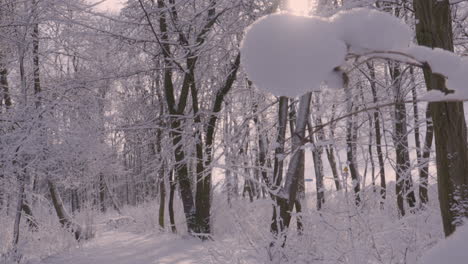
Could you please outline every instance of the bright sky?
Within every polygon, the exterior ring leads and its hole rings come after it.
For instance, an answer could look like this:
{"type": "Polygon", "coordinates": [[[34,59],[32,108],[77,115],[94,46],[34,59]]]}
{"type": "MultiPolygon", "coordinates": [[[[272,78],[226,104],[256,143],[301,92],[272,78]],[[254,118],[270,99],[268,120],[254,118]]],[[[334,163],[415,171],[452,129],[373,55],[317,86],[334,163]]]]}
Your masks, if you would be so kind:
{"type": "MultiPolygon", "coordinates": [[[[123,6],[123,2],[125,2],[125,0],[106,0],[106,1],[102,3],[95,7],[100,11],[109,11],[115,13],[119,12],[120,10],[123,6]]],[[[96,3],[102,1],[100,0],[87,0],[91,3],[96,3]]]]}
{"type": "MultiPolygon", "coordinates": [[[[123,6],[123,2],[126,0],[106,0],[106,1],[96,7],[98,10],[103,11],[108,11],[116,13],[120,11],[120,10],[123,6]]],[[[309,0],[289,0],[289,8],[294,12],[298,14],[303,14],[307,13],[308,8],[309,4],[308,5],[309,0]]],[[[102,0],[87,0],[92,3],[96,3],[102,0]]]]}
{"type": "Polygon", "coordinates": [[[309,5],[309,0],[289,0],[289,8],[295,13],[304,15],[305,13],[306,15],[309,5]]]}

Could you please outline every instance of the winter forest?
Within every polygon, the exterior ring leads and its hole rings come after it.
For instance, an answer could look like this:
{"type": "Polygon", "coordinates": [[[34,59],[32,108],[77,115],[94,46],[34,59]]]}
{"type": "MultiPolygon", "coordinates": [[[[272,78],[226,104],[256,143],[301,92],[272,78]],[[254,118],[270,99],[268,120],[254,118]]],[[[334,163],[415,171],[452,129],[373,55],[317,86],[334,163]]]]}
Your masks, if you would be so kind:
{"type": "Polygon", "coordinates": [[[0,264],[189,264],[222,263],[245,264],[267,263],[368,264],[464,264],[468,263],[468,226],[462,226],[468,214],[468,143],[464,102],[468,100],[468,0],[44,0],[0,0],[0,264]]]}

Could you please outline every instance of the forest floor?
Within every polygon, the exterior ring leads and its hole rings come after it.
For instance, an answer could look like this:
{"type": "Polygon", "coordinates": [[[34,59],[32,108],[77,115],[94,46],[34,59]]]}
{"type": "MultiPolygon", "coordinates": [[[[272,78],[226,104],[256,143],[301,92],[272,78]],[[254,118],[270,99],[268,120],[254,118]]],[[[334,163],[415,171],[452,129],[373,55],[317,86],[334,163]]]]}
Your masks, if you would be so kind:
{"type": "Polygon", "coordinates": [[[93,240],[79,248],[74,249],[64,253],[44,259],[40,264],[92,264],[96,263],[103,264],[187,264],[210,263],[209,255],[201,242],[194,239],[182,239],[175,235],[162,233],[150,234],[138,234],[132,232],[117,230],[105,231],[100,234],[93,240]]]}

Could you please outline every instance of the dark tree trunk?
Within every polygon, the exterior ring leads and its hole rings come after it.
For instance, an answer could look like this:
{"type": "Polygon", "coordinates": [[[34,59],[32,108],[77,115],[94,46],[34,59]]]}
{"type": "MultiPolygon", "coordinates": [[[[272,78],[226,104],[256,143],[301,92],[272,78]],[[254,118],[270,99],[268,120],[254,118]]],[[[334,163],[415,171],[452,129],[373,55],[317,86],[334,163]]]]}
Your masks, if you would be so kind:
{"type": "Polygon", "coordinates": [[[420,177],[419,198],[420,196],[421,207],[425,206],[429,200],[428,193],[428,184],[429,166],[429,162],[434,134],[434,128],[432,122],[432,118],[430,114],[430,110],[429,107],[426,111],[426,132],[424,146],[422,155],[421,159],[420,170],[420,177]]]}
{"type": "MultiPolygon", "coordinates": [[[[316,202],[317,210],[321,210],[325,201],[323,177],[324,179],[323,170],[323,164],[322,159],[323,149],[321,146],[317,146],[315,140],[315,136],[312,129],[312,125],[310,120],[308,120],[308,124],[309,138],[313,146],[312,155],[314,165],[314,169],[316,181],[316,190],[317,200],[316,202]]],[[[316,124],[318,127],[322,127],[317,120],[316,124]]],[[[319,140],[323,140],[323,136],[319,136],[319,140]]]]}
{"type": "MultiPolygon", "coordinates": [[[[385,167],[382,148],[382,138],[380,120],[380,113],[378,108],[373,115],[375,134],[376,144],[376,148],[379,166],[380,184],[382,201],[381,202],[381,206],[383,206],[383,202],[386,198],[386,186],[385,167]]],[[[367,65],[369,69],[371,79],[370,82],[373,98],[373,103],[378,104],[377,89],[375,81],[376,75],[374,66],[369,63],[367,65]]]]}
{"type": "Polygon", "coordinates": [[[71,190],[71,206],[72,214],[76,213],[75,212],[80,210],[80,205],[79,201],[78,192],[77,188],[75,188],[71,190]]]}
{"type": "Polygon", "coordinates": [[[300,167],[301,152],[299,151],[305,137],[306,126],[310,111],[311,93],[302,96],[300,102],[298,115],[297,113],[296,127],[292,136],[292,155],[286,175],[284,185],[274,197],[277,205],[274,209],[273,214],[272,232],[275,239],[270,246],[275,246],[276,241],[280,241],[282,246],[284,246],[286,241],[286,232],[291,220],[291,212],[297,199],[297,195],[299,182],[299,174],[298,170],[300,167]]]}
{"type": "Polygon", "coordinates": [[[31,231],[35,231],[34,232],[39,230],[39,227],[36,220],[35,219],[31,208],[26,198],[27,197],[24,197],[22,206],[22,210],[25,214],[26,218],[26,220],[31,231]]]}
{"type": "MultiPolygon", "coordinates": [[[[270,190],[277,191],[280,187],[281,183],[283,179],[283,165],[285,145],[286,134],[288,117],[288,101],[289,101],[287,97],[282,96],[279,99],[278,115],[277,136],[275,152],[274,169],[273,178],[273,182],[271,187],[269,186],[270,190]]],[[[281,218],[279,214],[280,208],[284,201],[278,199],[272,194],[272,199],[277,203],[273,207],[273,214],[271,223],[270,228],[272,234],[277,235],[284,229],[283,224],[279,219],[281,218]]]]}
{"type": "Polygon", "coordinates": [[[178,232],[177,231],[175,223],[174,210],[173,204],[174,200],[175,191],[176,187],[176,184],[173,178],[174,176],[173,170],[172,172],[171,170],[169,177],[170,192],[169,195],[168,209],[170,221],[171,231],[174,233],[178,232]]]}
{"type": "MultiPolygon", "coordinates": [[[[468,216],[468,210],[462,206],[468,201],[468,169],[467,132],[465,120],[463,102],[431,102],[429,106],[433,122],[436,148],[436,159],[439,199],[445,235],[448,236],[453,233],[463,217],[468,216]]],[[[453,51],[453,43],[452,22],[450,4],[448,0],[439,1],[413,0],[416,18],[420,22],[415,25],[418,44],[434,48],[438,48],[453,51]]],[[[428,90],[438,90],[444,93],[448,93],[444,78],[432,72],[427,65],[423,70],[426,84],[428,90]]]]}
{"type": "Polygon", "coordinates": [[[0,55],[0,94],[1,92],[2,96],[0,99],[4,101],[5,106],[7,110],[12,106],[12,102],[9,91],[8,76],[8,72],[7,68],[3,65],[1,54],[0,55]]]}
{"type": "Polygon", "coordinates": [[[282,181],[283,177],[283,171],[284,149],[286,133],[287,125],[288,101],[289,101],[287,97],[283,96],[279,98],[278,122],[277,129],[277,137],[276,144],[274,161],[273,182],[273,186],[269,187],[275,191],[280,185],[282,181]]]}
{"type": "Polygon", "coordinates": [[[81,226],[74,222],[71,218],[66,211],[57,189],[55,185],[52,181],[53,180],[48,179],[47,181],[49,188],[50,193],[52,200],[53,205],[55,209],[59,221],[63,227],[71,230],[74,234],[76,240],[81,240],[82,230],[81,226]]]}
{"type": "MultiPolygon", "coordinates": [[[[302,207],[301,203],[305,198],[305,153],[304,149],[295,150],[299,153],[299,161],[297,171],[297,179],[298,177],[296,200],[293,206],[295,208],[298,215],[296,218],[297,222],[298,234],[302,236],[303,230],[302,216],[300,214],[302,211],[302,207]]],[[[296,104],[292,103],[290,106],[289,119],[289,124],[291,136],[295,133],[296,129],[295,130],[297,116],[296,115],[296,104]]],[[[307,126],[311,127],[309,123],[309,117],[307,117],[307,126]]]]}
{"type": "MultiPolygon", "coordinates": [[[[7,69],[3,64],[3,57],[1,51],[0,52],[0,113],[2,112],[3,102],[6,108],[6,112],[10,108],[12,104],[11,99],[9,94],[8,77],[8,73],[7,69]]],[[[4,176],[1,172],[0,175],[0,211],[3,207],[6,195],[5,194],[6,190],[3,188],[5,188],[3,184],[4,182],[4,176]]]]}
{"type": "Polygon", "coordinates": [[[360,178],[357,166],[356,158],[357,152],[356,142],[357,138],[357,127],[355,119],[355,116],[350,116],[347,122],[346,130],[346,134],[347,152],[346,150],[347,158],[347,163],[349,168],[349,172],[351,176],[353,190],[355,194],[355,203],[358,207],[361,203],[361,197],[360,190],[361,192],[360,183],[360,178]]]}
{"type": "Polygon", "coordinates": [[[164,224],[165,204],[165,199],[166,195],[165,184],[164,178],[165,180],[165,171],[163,167],[160,171],[161,171],[161,174],[159,180],[159,193],[160,197],[159,211],[159,225],[162,230],[164,230],[164,224]]]}
{"type": "Polygon", "coordinates": [[[337,191],[339,191],[342,189],[339,177],[336,161],[333,145],[328,145],[326,148],[327,159],[328,159],[332,172],[333,177],[335,185],[337,191]]]}
{"type": "Polygon", "coordinates": [[[411,209],[416,206],[416,202],[413,187],[410,168],[409,151],[407,125],[406,117],[407,113],[405,103],[405,95],[401,86],[401,73],[399,65],[390,65],[390,74],[392,78],[395,102],[395,120],[393,140],[394,140],[396,156],[396,185],[397,205],[398,211],[400,216],[404,216],[406,212],[405,209],[405,199],[411,209]]]}
{"type": "Polygon", "coordinates": [[[369,119],[368,117],[369,125],[369,141],[368,150],[369,158],[371,165],[371,179],[373,192],[377,191],[376,190],[375,179],[376,179],[375,174],[375,168],[374,157],[372,148],[373,142],[373,120],[369,113],[369,119]]]}
{"type": "Polygon", "coordinates": [[[105,193],[106,185],[105,187],[104,177],[103,173],[100,173],[99,176],[99,197],[100,211],[102,212],[106,212],[107,207],[106,209],[105,198],[105,193]]]}
{"type": "Polygon", "coordinates": [[[302,202],[305,201],[305,153],[304,149],[300,149],[302,150],[299,150],[300,154],[299,163],[299,167],[297,172],[298,174],[298,182],[296,200],[294,204],[295,209],[297,216],[296,214],[297,227],[298,235],[302,235],[304,230],[304,228],[302,216],[302,202]]]}
{"type": "MultiPolygon", "coordinates": [[[[261,120],[259,120],[258,113],[253,118],[256,128],[258,139],[258,149],[257,162],[258,168],[257,172],[260,173],[263,181],[267,186],[271,186],[271,182],[267,172],[267,166],[266,168],[267,163],[268,139],[261,127],[261,120]]],[[[258,109],[258,104],[254,103],[252,106],[252,112],[257,113],[258,109]]],[[[255,188],[255,192],[258,196],[261,190],[256,190],[256,185],[251,186],[255,188]]],[[[249,86],[251,86],[251,82],[249,80],[249,86]]],[[[251,183],[255,184],[254,182],[251,183]]]]}
{"type": "Polygon", "coordinates": [[[22,209],[25,195],[25,175],[24,171],[21,171],[17,177],[19,189],[18,190],[18,196],[16,210],[14,225],[13,240],[13,244],[15,249],[18,244],[19,241],[20,225],[22,213],[22,209]]]}
{"type": "MultiPolygon", "coordinates": [[[[326,146],[326,152],[330,167],[332,171],[334,181],[335,185],[337,191],[340,191],[342,189],[340,177],[336,162],[335,151],[334,143],[331,144],[326,146]]],[[[330,139],[333,140],[335,139],[335,131],[334,133],[335,128],[335,124],[331,124],[330,127],[330,139]]],[[[332,105],[332,115],[331,119],[333,120],[335,115],[335,111],[336,109],[335,105],[332,105]]],[[[321,124],[321,120],[319,120],[320,122],[321,124]]]]}

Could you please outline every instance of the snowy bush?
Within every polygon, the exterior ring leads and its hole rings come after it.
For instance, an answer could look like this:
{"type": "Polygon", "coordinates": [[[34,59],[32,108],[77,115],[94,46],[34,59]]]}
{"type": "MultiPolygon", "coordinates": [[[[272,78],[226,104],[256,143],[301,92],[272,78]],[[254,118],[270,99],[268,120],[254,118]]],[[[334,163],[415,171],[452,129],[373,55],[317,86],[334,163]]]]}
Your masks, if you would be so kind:
{"type": "Polygon", "coordinates": [[[130,216],[119,216],[121,217],[112,218],[108,220],[107,219],[106,225],[111,228],[114,229],[115,229],[130,225],[131,224],[136,222],[134,218],[130,216]]]}

